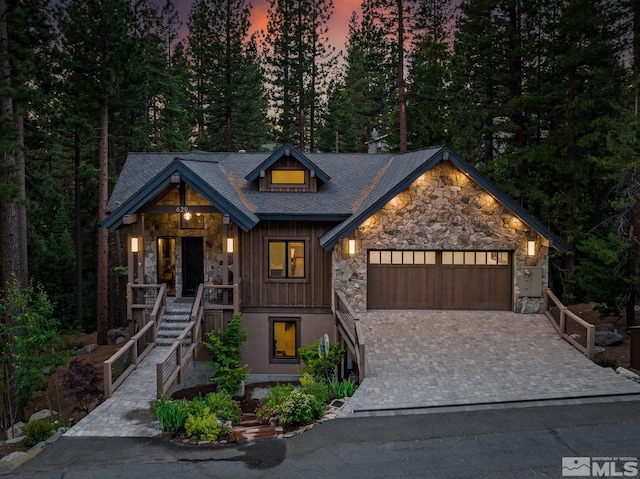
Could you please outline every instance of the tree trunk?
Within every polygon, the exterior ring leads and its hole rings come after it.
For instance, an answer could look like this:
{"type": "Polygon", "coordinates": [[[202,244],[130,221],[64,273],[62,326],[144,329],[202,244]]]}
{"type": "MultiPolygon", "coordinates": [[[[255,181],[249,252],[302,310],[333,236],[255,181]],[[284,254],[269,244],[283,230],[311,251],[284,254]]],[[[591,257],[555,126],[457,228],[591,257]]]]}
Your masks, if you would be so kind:
{"type": "Polygon", "coordinates": [[[397,0],[398,18],[398,63],[397,82],[399,106],[399,144],[400,152],[403,153],[407,151],[407,129],[406,106],[406,93],[404,77],[404,25],[403,4],[403,0],[397,0]]]}
{"type": "Polygon", "coordinates": [[[82,330],[83,308],[83,281],[82,268],[83,264],[82,257],[82,219],[81,196],[81,187],[80,166],[81,162],[80,139],[78,128],[76,126],[74,137],[74,171],[75,223],[74,227],[75,231],[75,238],[76,282],[75,301],[76,299],[75,325],[78,330],[82,330]]]}
{"type": "MultiPolygon", "coordinates": [[[[101,345],[107,344],[108,324],[108,309],[107,305],[108,291],[108,231],[98,225],[98,251],[96,305],[97,343],[101,345]]],[[[106,207],[108,199],[108,121],[109,109],[107,100],[103,100],[100,109],[99,172],[98,199],[98,220],[100,224],[106,217],[106,207]]]]}

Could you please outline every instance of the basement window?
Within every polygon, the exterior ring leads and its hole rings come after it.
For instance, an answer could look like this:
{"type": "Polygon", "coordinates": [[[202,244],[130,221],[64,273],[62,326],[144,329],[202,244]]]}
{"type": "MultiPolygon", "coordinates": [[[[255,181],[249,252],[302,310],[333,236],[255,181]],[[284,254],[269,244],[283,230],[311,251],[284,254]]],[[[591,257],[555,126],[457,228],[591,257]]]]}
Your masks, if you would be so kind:
{"type": "Polygon", "coordinates": [[[270,324],[271,358],[272,362],[286,362],[299,363],[298,349],[300,346],[300,318],[269,318],[270,324]]]}

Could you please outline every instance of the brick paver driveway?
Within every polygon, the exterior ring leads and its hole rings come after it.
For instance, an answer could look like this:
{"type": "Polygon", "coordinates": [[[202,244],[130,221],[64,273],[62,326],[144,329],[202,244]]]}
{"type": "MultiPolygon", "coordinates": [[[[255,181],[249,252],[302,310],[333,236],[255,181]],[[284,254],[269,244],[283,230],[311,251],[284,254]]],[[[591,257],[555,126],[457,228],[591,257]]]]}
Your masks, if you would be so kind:
{"type": "Polygon", "coordinates": [[[516,314],[507,312],[447,311],[375,311],[361,314],[366,352],[365,379],[340,415],[395,413],[423,410],[445,406],[487,404],[625,394],[640,394],[640,385],[595,364],[559,337],[545,316],[516,314]]]}

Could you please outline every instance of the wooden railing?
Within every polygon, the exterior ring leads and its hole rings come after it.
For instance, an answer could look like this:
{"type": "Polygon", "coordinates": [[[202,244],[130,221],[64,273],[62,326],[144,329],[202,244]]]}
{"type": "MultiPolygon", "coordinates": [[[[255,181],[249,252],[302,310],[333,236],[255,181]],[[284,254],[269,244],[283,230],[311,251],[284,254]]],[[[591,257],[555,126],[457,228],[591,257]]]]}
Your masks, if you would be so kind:
{"type": "Polygon", "coordinates": [[[201,284],[198,289],[190,317],[190,324],[174,342],[165,355],[156,365],[157,371],[157,396],[169,395],[175,386],[181,382],[184,374],[198,353],[202,343],[204,314],[208,310],[231,310],[238,313],[240,307],[239,296],[239,284],[229,285],[217,285],[201,284]]]}
{"type": "Polygon", "coordinates": [[[111,397],[114,392],[152,349],[155,345],[160,322],[166,308],[166,285],[138,285],[128,284],[128,316],[130,320],[133,309],[144,309],[143,320],[144,325],[123,347],[110,358],[103,363],[104,383],[104,394],[106,398],[111,397]]]}
{"type": "Polygon", "coordinates": [[[595,349],[595,326],[587,322],[572,312],[568,310],[553,293],[550,289],[545,289],[544,313],[551,322],[559,335],[588,357],[593,361],[595,349]]]}
{"type": "Polygon", "coordinates": [[[335,313],[337,321],[337,326],[339,335],[344,341],[352,355],[357,365],[359,381],[361,382],[365,376],[365,346],[361,332],[361,327],[359,318],[353,310],[344,294],[340,291],[335,291],[335,313]]]}

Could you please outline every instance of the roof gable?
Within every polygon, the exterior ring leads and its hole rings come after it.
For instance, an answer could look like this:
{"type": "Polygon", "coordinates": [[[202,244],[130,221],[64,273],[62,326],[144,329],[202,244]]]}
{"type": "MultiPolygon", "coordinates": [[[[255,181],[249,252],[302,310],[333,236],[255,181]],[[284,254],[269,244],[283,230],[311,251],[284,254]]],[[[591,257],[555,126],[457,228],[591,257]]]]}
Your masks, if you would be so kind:
{"type": "Polygon", "coordinates": [[[446,147],[439,147],[431,149],[396,155],[392,160],[380,181],[381,187],[370,194],[360,206],[349,218],[326,233],[320,238],[320,242],[325,250],[330,250],[343,238],[349,235],[361,224],[401,192],[405,190],[423,174],[442,161],[450,161],[498,201],[538,233],[549,241],[549,245],[561,252],[567,251],[568,247],[562,240],[495,186],[478,171],[446,147]]]}
{"type": "Polygon", "coordinates": [[[297,149],[290,144],[286,143],[253,170],[245,177],[247,181],[252,182],[256,181],[261,175],[262,172],[265,171],[276,164],[284,156],[291,156],[297,161],[320,181],[323,183],[329,182],[331,178],[314,163],[297,149]]]}
{"type": "MultiPolygon", "coordinates": [[[[218,180],[217,182],[207,181],[202,175],[186,165],[183,160],[176,158],[114,210],[102,223],[103,227],[111,231],[123,224],[124,217],[135,213],[151,201],[164,189],[173,182],[174,175],[178,174],[181,180],[192,188],[219,210],[225,214],[229,214],[233,221],[240,226],[243,230],[247,231],[257,224],[259,220],[244,204],[236,194],[234,188],[230,185],[224,174],[220,171],[211,175],[218,180]]],[[[218,163],[208,163],[207,170],[220,169],[218,163]]]]}

